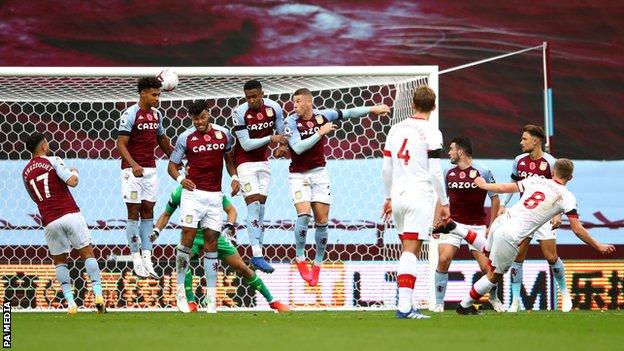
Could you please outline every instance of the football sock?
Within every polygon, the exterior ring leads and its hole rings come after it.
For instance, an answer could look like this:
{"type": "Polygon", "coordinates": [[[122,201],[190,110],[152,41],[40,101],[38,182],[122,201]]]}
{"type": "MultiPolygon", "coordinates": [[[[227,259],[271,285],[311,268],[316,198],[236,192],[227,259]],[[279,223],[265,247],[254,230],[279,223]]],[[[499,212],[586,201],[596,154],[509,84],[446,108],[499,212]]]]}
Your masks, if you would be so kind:
{"type": "Polygon", "coordinates": [[[70,273],[68,268],[66,264],[60,264],[55,267],[56,271],[56,275],[59,282],[65,299],[69,305],[75,305],[74,297],[71,285],[70,273]]]}
{"type": "Polygon", "coordinates": [[[516,262],[514,261],[511,267],[510,271],[511,283],[512,299],[520,299],[521,290],[521,286],[523,278],[523,266],[522,262],[516,262]]]}
{"type": "Polygon", "coordinates": [[[490,281],[486,275],[484,275],[474,284],[469,293],[460,303],[462,307],[467,308],[471,306],[474,302],[479,300],[484,294],[491,290],[491,289],[495,284],[490,281]]]}
{"type": "Polygon", "coordinates": [[[565,273],[564,266],[562,260],[558,257],[556,262],[550,266],[552,270],[553,274],[554,277],[560,292],[563,294],[567,294],[568,292],[565,279],[565,273]]]}
{"type": "Polygon", "coordinates": [[[137,220],[128,219],[126,225],[126,234],[128,243],[131,253],[138,253],[140,248],[139,235],[139,221],[137,220]]]}
{"type": "Polygon", "coordinates": [[[259,240],[261,233],[260,223],[259,222],[260,202],[255,201],[247,205],[247,214],[246,221],[247,231],[251,247],[252,247],[252,257],[262,257],[262,250],[260,246],[259,240]]]}
{"type": "Polygon", "coordinates": [[[91,280],[93,292],[95,296],[102,296],[102,292],[101,279],[100,269],[97,261],[94,257],[90,257],[85,260],[85,265],[87,273],[91,280]]]}
{"type": "Polygon", "coordinates": [[[296,248],[296,257],[299,259],[305,259],[305,248],[306,238],[310,217],[308,214],[303,214],[298,216],[294,227],[294,231],[296,248]]]}
{"type": "Polygon", "coordinates": [[[176,267],[177,289],[177,293],[179,294],[183,293],[186,294],[184,283],[187,271],[189,267],[190,256],[191,248],[179,244],[176,249],[176,267]]]}
{"type": "Polygon", "coordinates": [[[315,256],[315,261],[319,266],[323,261],[326,249],[328,236],[328,227],[327,223],[323,224],[315,224],[316,228],[315,233],[316,251],[315,256]]]}
{"type": "Polygon", "coordinates": [[[439,304],[443,304],[448,281],[448,272],[438,272],[436,269],[435,276],[436,298],[436,303],[439,304]]]}
{"type": "Polygon", "coordinates": [[[153,223],[153,219],[140,219],[139,233],[141,240],[141,248],[144,250],[152,250],[153,244],[150,238],[154,227],[153,223]]]}
{"type": "Polygon", "coordinates": [[[249,286],[260,292],[267,301],[268,303],[273,302],[273,297],[270,292],[269,290],[261,279],[260,276],[259,278],[255,272],[254,274],[251,278],[247,279],[247,278],[244,279],[249,286]]]}
{"type": "Polygon", "coordinates": [[[397,273],[397,280],[399,293],[398,300],[398,310],[403,313],[408,313],[412,308],[412,294],[416,279],[416,269],[417,261],[416,257],[413,253],[404,251],[401,255],[397,273]]]}

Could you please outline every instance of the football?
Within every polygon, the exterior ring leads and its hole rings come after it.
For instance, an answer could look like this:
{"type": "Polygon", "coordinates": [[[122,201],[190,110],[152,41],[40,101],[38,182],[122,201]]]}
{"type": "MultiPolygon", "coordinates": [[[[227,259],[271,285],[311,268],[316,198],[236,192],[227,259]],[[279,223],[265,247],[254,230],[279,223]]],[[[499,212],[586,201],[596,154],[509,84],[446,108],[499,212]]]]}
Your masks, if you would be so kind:
{"type": "Polygon", "coordinates": [[[162,71],[157,75],[157,79],[162,82],[162,90],[168,92],[172,91],[177,87],[179,80],[178,81],[178,76],[175,72],[170,69],[166,69],[162,71]]]}

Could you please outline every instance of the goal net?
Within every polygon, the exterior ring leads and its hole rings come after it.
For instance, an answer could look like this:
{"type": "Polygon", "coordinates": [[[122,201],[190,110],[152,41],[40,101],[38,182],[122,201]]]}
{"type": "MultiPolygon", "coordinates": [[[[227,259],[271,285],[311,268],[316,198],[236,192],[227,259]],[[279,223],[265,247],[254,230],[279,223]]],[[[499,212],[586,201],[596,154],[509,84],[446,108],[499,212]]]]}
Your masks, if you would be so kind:
{"type": "MultiPolygon", "coordinates": [[[[411,115],[411,93],[417,85],[427,84],[438,92],[437,66],[395,66],[391,67],[173,68],[181,80],[174,92],[162,92],[160,107],[167,136],[174,142],[181,133],[192,125],[184,107],[194,99],[207,99],[213,123],[232,129],[231,111],[244,101],[242,87],[248,79],[259,79],[263,84],[265,96],[279,102],[287,115],[293,112],[292,93],[303,86],[313,91],[315,107],[340,109],[384,103],[392,107],[391,116],[371,116],[339,122],[339,129],[329,137],[325,151],[332,189],[328,246],[318,285],[310,288],[301,278],[293,261],[295,256],[293,227],[296,216],[288,191],[288,159],[271,158],[272,180],[265,217],[265,255],[276,270],[271,276],[258,272],[274,296],[295,308],[318,309],[395,308],[397,295],[396,272],[400,250],[399,240],[393,225],[382,223],[379,215],[384,196],[380,174],[383,144],[391,125],[411,115]]],[[[153,255],[155,268],[161,279],[139,279],[132,273],[125,233],[126,209],[121,196],[120,161],[115,145],[121,111],[138,101],[136,82],[139,76],[156,76],[160,68],[0,68],[0,129],[4,137],[0,149],[0,292],[19,310],[52,310],[64,308],[65,304],[46,245],[39,215],[22,184],[21,171],[30,156],[23,141],[33,131],[44,132],[54,153],[81,171],[81,183],[72,191],[92,233],[96,258],[100,264],[105,298],[110,309],[152,310],[175,307],[175,247],[181,230],[171,222],[156,241],[153,255]]],[[[234,272],[221,264],[218,276],[217,300],[219,308],[268,309],[268,304],[259,293],[246,286],[234,272]]],[[[422,250],[414,303],[427,309],[434,300],[432,278],[437,260],[437,249],[433,243],[422,250]]],[[[93,308],[93,297],[82,261],[73,253],[70,260],[70,269],[78,305],[84,308],[93,308]]],[[[160,188],[154,212],[155,219],[162,212],[170,194],[177,184],[167,175],[164,153],[157,149],[160,188]]],[[[251,251],[244,225],[246,210],[243,199],[236,195],[233,202],[238,211],[237,247],[244,260],[250,259],[251,251]]],[[[200,302],[204,294],[203,266],[193,261],[195,293],[200,302]]],[[[310,229],[306,248],[308,256],[313,258],[314,234],[310,229]]],[[[223,189],[229,189],[229,179],[225,176],[223,189]]],[[[438,123],[435,111],[431,121],[438,123]]]]}

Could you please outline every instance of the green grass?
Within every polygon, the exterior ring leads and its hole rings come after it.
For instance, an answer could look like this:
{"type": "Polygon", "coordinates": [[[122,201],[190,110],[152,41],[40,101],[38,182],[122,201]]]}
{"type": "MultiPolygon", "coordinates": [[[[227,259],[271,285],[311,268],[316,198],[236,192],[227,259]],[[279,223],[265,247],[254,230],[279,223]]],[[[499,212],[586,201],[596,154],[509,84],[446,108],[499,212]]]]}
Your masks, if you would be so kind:
{"type": "Polygon", "coordinates": [[[134,350],[288,350],[292,351],[309,350],[321,351],[334,350],[449,350],[566,350],[621,350],[624,343],[624,311],[595,312],[577,311],[566,314],[559,312],[525,312],[517,314],[499,314],[488,312],[482,316],[459,316],[450,311],[436,315],[431,320],[395,320],[393,311],[383,312],[296,312],[288,314],[276,314],[268,312],[223,312],[213,315],[198,313],[184,315],[177,313],[109,313],[105,315],[84,312],[74,316],[57,313],[12,313],[12,347],[17,350],[104,350],[111,351],[134,350]]]}

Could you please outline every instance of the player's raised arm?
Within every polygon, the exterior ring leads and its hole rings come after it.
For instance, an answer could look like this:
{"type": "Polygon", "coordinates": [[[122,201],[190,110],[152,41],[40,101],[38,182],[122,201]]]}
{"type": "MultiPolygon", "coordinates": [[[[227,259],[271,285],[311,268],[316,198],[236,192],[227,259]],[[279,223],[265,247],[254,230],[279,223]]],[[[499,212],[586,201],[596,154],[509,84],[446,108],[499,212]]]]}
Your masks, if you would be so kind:
{"type": "Polygon", "coordinates": [[[615,252],[615,247],[612,245],[608,245],[602,244],[595,240],[590,234],[583,226],[578,218],[576,211],[575,209],[574,211],[568,212],[566,214],[570,222],[571,229],[579,239],[596,250],[604,254],[609,254],[615,252]]]}
{"type": "Polygon", "coordinates": [[[322,126],[319,130],[310,137],[302,140],[299,132],[297,128],[297,123],[296,119],[292,116],[286,119],[286,123],[285,132],[290,134],[288,142],[293,151],[299,155],[312,148],[315,144],[321,140],[321,137],[328,134],[336,129],[336,126],[332,123],[327,123],[322,126]]]}
{"type": "Polygon", "coordinates": [[[477,177],[475,180],[475,184],[480,188],[485,190],[489,192],[502,193],[516,193],[521,191],[520,188],[519,183],[487,183],[485,179],[481,177],[477,177]]]}
{"type": "Polygon", "coordinates": [[[335,116],[332,120],[329,115],[328,118],[330,121],[342,118],[348,119],[353,118],[361,118],[367,116],[371,113],[379,115],[386,115],[390,112],[390,108],[384,104],[372,106],[365,106],[347,109],[341,110],[336,110],[340,113],[337,115],[331,115],[332,117],[335,116]]]}

